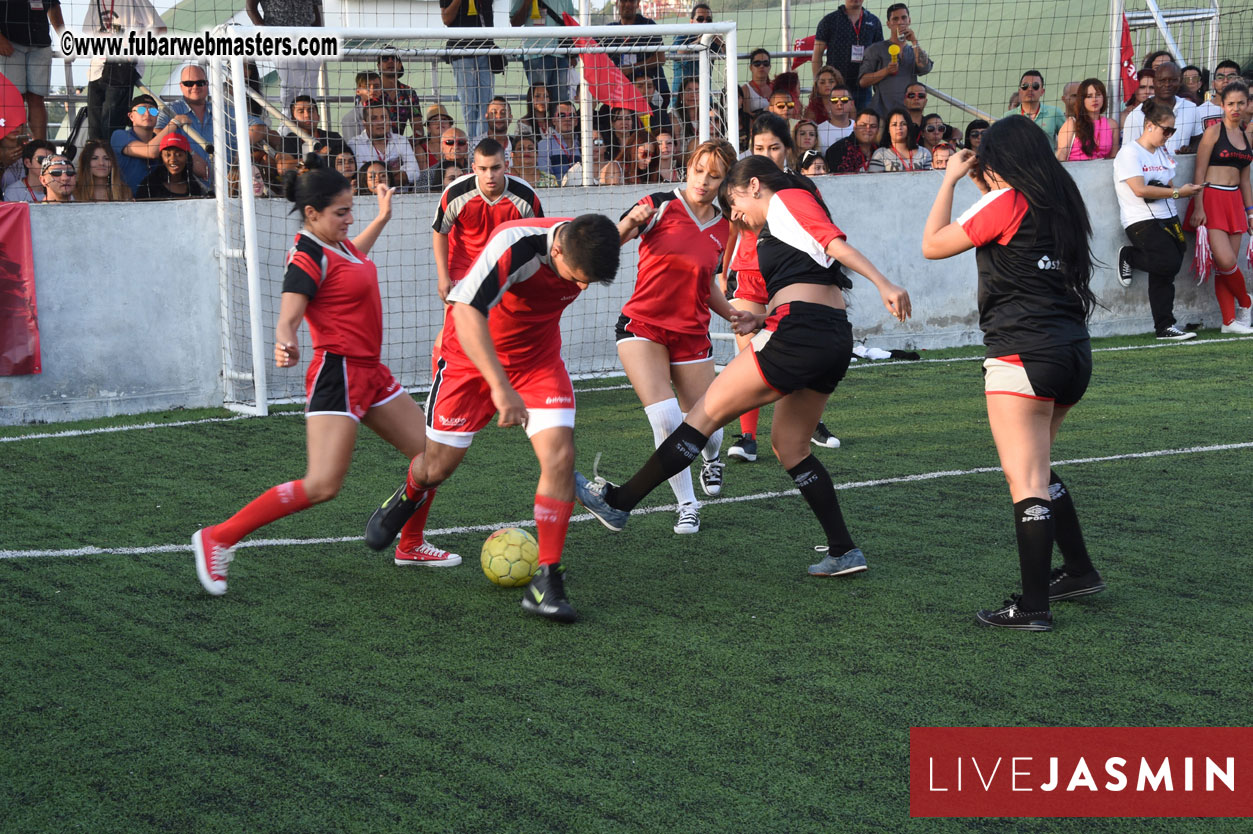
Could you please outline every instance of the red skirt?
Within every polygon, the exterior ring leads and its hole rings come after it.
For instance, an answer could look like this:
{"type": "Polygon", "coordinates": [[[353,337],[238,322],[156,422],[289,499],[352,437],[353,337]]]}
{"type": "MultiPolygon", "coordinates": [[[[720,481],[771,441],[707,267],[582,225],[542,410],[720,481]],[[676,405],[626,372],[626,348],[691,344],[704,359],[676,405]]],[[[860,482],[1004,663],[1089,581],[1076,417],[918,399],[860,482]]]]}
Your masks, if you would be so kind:
{"type": "MultiPolygon", "coordinates": [[[[1221,231],[1231,234],[1244,234],[1248,229],[1248,221],[1245,213],[1242,196],[1238,186],[1218,186],[1210,185],[1205,187],[1200,197],[1206,217],[1206,228],[1212,231],[1221,231]]],[[[1194,202],[1198,197],[1193,197],[1189,202],[1185,218],[1184,230],[1195,233],[1196,228],[1191,222],[1194,202]]]]}

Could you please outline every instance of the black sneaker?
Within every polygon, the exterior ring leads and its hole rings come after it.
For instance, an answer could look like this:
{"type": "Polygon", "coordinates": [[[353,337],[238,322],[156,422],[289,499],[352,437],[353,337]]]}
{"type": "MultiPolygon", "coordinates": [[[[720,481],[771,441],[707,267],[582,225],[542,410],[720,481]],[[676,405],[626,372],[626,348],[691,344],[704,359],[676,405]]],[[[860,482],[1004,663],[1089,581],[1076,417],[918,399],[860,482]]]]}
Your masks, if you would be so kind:
{"type": "Polygon", "coordinates": [[[565,569],[563,564],[541,566],[524,590],[521,606],[524,610],[561,623],[573,623],[576,619],[576,613],[566,597],[564,590],[562,575],[565,569]]]}
{"type": "Polygon", "coordinates": [[[1052,570],[1049,588],[1049,598],[1050,602],[1075,598],[1098,593],[1106,590],[1106,586],[1096,569],[1081,576],[1069,574],[1063,566],[1052,570]]]}
{"type": "Polygon", "coordinates": [[[757,443],[754,435],[750,433],[745,433],[738,436],[736,440],[728,451],[728,456],[737,459],[747,462],[754,462],[757,458],[757,443]]]}
{"type": "Polygon", "coordinates": [[[1133,276],[1133,270],[1129,260],[1129,255],[1132,249],[1132,246],[1124,246],[1119,249],[1118,255],[1117,278],[1120,284],[1124,287],[1131,287],[1133,276]]]}
{"type": "Polygon", "coordinates": [[[699,477],[702,489],[707,496],[719,496],[722,491],[724,463],[719,457],[711,461],[703,461],[699,477]]]}
{"type": "Polygon", "coordinates": [[[406,484],[402,485],[381,507],[374,511],[367,523],[365,534],[365,542],[372,549],[381,551],[388,547],[394,540],[404,525],[422,505],[426,499],[415,501],[409,499],[406,494],[406,484]]]}
{"type": "Polygon", "coordinates": [[[839,440],[829,431],[823,422],[819,422],[811,438],[811,442],[815,445],[826,448],[839,448],[841,444],[839,440]]]}
{"type": "Polygon", "coordinates": [[[1020,630],[1039,631],[1051,631],[1053,620],[1051,611],[1025,611],[1020,608],[1020,595],[1014,593],[1010,599],[1005,601],[1002,607],[994,611],[982,610],[978,611],[976,617],[977,622],[982,625],[1020,630]]]}
{"type": "Polygon", "coordinates": [[[1195,338],[1197,334],[1193,332],[1182,330],[1172,325],[1156,333],[1156,340],[1163,340],[1182,341],[1195,338]]]}

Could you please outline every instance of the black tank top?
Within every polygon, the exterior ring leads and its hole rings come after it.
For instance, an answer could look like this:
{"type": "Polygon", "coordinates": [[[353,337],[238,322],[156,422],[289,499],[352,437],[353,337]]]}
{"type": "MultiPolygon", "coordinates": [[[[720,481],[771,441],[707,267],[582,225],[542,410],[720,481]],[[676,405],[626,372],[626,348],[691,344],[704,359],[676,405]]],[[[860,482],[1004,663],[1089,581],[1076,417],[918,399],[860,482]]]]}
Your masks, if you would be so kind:
{"type": "Polygon", "coordinates": [[[1226,126],[1220,122],[1218,138],[1212,150],[1209,162],[1210,167],[1216,166],[1231,167],[1241,171],[1253,162],[1253,151],[1246,147],[1242,149],[1234,147],[1228,138],[1226,126]]]}

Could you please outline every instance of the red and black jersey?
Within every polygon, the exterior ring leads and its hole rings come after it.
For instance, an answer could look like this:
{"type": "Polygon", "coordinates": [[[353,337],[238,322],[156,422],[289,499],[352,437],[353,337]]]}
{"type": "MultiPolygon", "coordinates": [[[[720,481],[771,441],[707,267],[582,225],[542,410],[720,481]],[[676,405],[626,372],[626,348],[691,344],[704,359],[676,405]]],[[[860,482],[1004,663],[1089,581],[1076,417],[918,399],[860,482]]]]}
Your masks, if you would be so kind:
{"type": "Polygon", "coordinates": [[[728,269],[738,272],[747,271],[760,272],[757,257],[757,238],[755,233],[746,228],[741,228],[737,238],[728,269]]]}
{"type": "Polygon", "coordinates": [[[621,312],[629,318],[680,333],[708,333],[710,319],[709,304],[711,282],[718,267],[729,236],[729,224],[719,210],[704,224],[698,222],[679,189],[650,195],[637,202],[657,210],[640,232],[640,257],[635,290],[621,312]]]}
{"type": "Polygon", "coordinates": [[[370,362],[380,362],[382,335],[382,308],[376,266],[347,239],[337,246],[325,245],[307,230],[302,230],[296,237],[294,246],[289,250],[282,291],[302,294],[310,298],[304,317],[309,324],[314,349],[341,355],[351,360],[370,362]]]}
{"type": "Polygon", "coordinates": [[[768,295],[772,297],[786,286],[800,283],[832,285],[847,289],[852,285],[838,261],[826,254],[825,249],[835,239],[846,239],[846,235],[834,225],[821,205],[811,193],[801,187],[777,191],[768,202],[766,222],[757,239],[757,257],[768,295]]]}
{"type": "Polygon", "coordinates": [[[521,219],[543,217],[540,201],[531,186],[519,178],[507,176],[502,194],[494,201],[489,201],[479,188],[475,174],[468,174],[457,179],[444,190],[432,224],[433,231],[449,236],[449,275],[454,284],[462,278],[482,251],[493,231],[504,222],[521,219]]]}
{"type": "Polygon", "coordinates": [[[978,271],[978,308],[988,356],[1003,356],[1034,351],[1088,339],[1082,300],[1065,286],[1067,265],[1060,260],[1049,224],[1039,222],[1021,193],[1009,188],[989,192],[958,218],[958,222],[975,246],[978,271]]]}
{"type": "Polygon", "coordinates": [[[464,277],[449,294],[441,356],[452,365],[473,365],[459,343],[452,314],[452,303],[468,304],[488,317],[490,333],[502,366],[508,370],[560,361],[561,336],[559,323],[562,313],[581,293],[580,285],[562,278],[552,268],[550,257],[551,248],[559,227],[572,218],[544,218],[503,223],[492,234],[483,251],[464,277]]]}

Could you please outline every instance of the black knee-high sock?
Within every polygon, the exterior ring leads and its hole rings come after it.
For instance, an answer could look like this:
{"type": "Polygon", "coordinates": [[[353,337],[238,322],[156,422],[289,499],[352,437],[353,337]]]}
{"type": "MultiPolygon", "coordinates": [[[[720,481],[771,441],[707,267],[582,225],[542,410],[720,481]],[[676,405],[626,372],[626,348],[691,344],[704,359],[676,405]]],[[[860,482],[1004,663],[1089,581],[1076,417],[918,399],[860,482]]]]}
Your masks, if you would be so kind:
{"type": "Polygon", "coordinates": [[[1013,505],[1022,584],[1021,607],[1027,611],[1041,611],[1049,609],[1048,590],[1052,552],[1054,540],[1054,522],[1050,503],[1047,499],[1033,497],[1017,502],[1013,505]]]}
{"type": "Polygon", "coordinates": [[[683,423],[660,444],[652,456],[630,480],[618,487],[607,492],[606,501],[613,507],[624,510],[631,510],[656,487],[690,465],[700,454],[709,438],[687,423],[683,423]]]}
{"type": "Polygon", "coordinates": [[[1050,471],[1049,493],[1054,520],[1055,537],[1056,543],[1062,555],[1066,571],[1075,576],[1082,576],[1092,571],[1093,567],[1088,553],[1072,498],[1068,489],[1055,472],[1050,471]]]}
{"type": "Polygon", "coordinates": [[[787,470],[823,528],[826,535],[831,554],[840,555],[856,547],[846,526],[840,509],[833,483],[827,471],[815,456],[811,454],[797,465],[787,470]]]}

